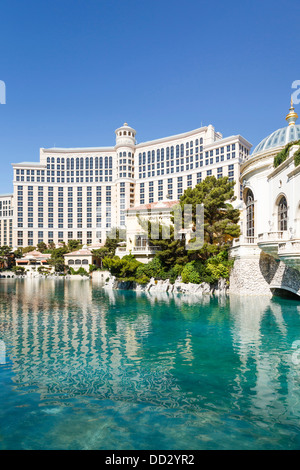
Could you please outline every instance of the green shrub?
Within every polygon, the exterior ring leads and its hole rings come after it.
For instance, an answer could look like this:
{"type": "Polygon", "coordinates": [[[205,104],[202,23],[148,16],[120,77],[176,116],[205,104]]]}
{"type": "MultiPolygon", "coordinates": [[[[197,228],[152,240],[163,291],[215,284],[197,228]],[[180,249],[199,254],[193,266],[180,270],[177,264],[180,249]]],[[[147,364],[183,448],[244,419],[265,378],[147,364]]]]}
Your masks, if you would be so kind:
{"type": "Polygon", "coordinates": [[[82,267],[80,267],[77,271],[73,269],[75,268],[70,267],[70,273],[73,275],[79,275],[84,276],[84,275],[88,276],[88,272],[82,267]]]}
{"type": "Polygon", "coordinates": [[[24,274],[25,270],[26,269],[22,266],[13,266],[12,269],[13,273],[14,271],[16,275],[20,275],[24,274]]]}
{"type": "MultiPolygon", "coordinates": [[[[136,272],[139,266],[143,264],[138,261],[131,255],[126,255],[121,259],[117,256],[110,258],[107,257],[103,259],[103,267],[109,270],[112,275],[116,276],[116,278],[125,281],[136,281],[136,272]]],[[[142,273],[140,273],[139,277],[142,277],[142,273]]]]}
{"type": "Polygon", "coordinates": [[[198,283],[200,282],[200,278],[199,274],[195,268],[194,263],[194,261],[191,262],[186,264],[186,265],[183,269],[181,274],[182,280],[185,283],[198,283]]]}
{"type": "Polygon", "coordinates": [[[97,270],[97,266],[93,264],[89,264],[89,271],[90,273],[96,270],[97,270]]]}
{"type": "Polygon", "coordinates": [[[299,164],[300,166],[300,148],[295,152],[294,157],[294,162],[296,168],[299,164]]]}
{"type": "Polygon", "coordinates": [[[139,284],[144,285],[148,283],[150,279],[149,277],[148,277],[144,274],[140,277],[139,278],[137,274],[136,282],[139,284]]]}
{"type": "Polygon", "coordinates": [[[274,158],[274,167],[276,168],[287,159],[289,152],[290,148],[294,145],[300,144],[300,140],[296,141],[294,141],[287,144],[274,158]]]}

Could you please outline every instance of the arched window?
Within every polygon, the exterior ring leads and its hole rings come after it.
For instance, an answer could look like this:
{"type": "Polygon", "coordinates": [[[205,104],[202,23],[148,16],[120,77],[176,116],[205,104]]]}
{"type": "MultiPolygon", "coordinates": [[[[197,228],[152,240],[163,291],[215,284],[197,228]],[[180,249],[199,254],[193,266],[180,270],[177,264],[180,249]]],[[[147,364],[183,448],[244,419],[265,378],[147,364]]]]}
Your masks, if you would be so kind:
{"type": "Polygon", "coordinates": [[[76,265],[80,265],[81,264],[81,260],[80,259],[76,259],[75,262],[76,265]]]}
{"type": "Polygon", "coordinates": [[[283,196],[282,196],[278,204],[278,230],[281,231],[286,231],[287,229],[287,222],[288,212],[287,201],[285,197],[283,196]]]}
{"type": "Polygon", "coordinates": [[[246,236],[249,237],[254,237],[254,197],[253,193],[250,189],[247,191],[246,198],[246,236]]]}
{"type": "Polygon", "coordinates": [[[73,265],[74,264],[74,260],[71,259],[68,261],[68,265],[73,265]]]}
{"type": "Polygon", "coordinates": [[[88,264],[88,260],[87,259],[83,259],[82,261],[82,265],[87,265],[88,264]]]}

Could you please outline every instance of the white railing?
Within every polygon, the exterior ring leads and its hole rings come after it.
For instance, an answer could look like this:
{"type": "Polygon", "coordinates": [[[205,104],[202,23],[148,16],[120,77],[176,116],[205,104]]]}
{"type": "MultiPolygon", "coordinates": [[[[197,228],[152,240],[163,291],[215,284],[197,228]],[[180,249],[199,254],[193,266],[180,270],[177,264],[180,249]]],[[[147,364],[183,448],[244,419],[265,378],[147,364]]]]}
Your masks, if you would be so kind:
{"type": "Polygon", "coordinates": [[[145,254],[149,254],[157,252],[159,249],[159,247],[155,246],[135,246],[130,250],[126,248],[128,247],[117,247],[116,250],[116,255],[118,255],[118,253],[128,253],[131,251],[132,254],[138,253],[140,254],[144,253],[145,254]]]}
{"type": "Polygon", "coordinates": [[[291,254],[295,254],[300,255],[300,240],[292,240],[281,243],[279,243],[278,248],[278,254],[281,255],[288,253],[291,254]]]}
{"type": "Polygon", "coordinates": [[[288,235],[287,232],[281,231],[274,231],[270,232],[265,232],[258,235],[258,242],[271,241],[275,241],[273,242],[280,240],[287,239],[288,235]]]}
{"type": "Polygon", "coordinates": [[[136,252],[141,253],[141,252],[150,253],[155,252],[159,250],[159,247],[153,246],[136,246],[132,248],[132,253],[136,252]]]}
{"type": "Polygon", "coordinates": [[[233,239],[232,247],[233,245],[233,247],[241,245],[252,245],[257,243],[257,237],[245,237],[241,236],[241,237],[237,239],[233,239]]]}

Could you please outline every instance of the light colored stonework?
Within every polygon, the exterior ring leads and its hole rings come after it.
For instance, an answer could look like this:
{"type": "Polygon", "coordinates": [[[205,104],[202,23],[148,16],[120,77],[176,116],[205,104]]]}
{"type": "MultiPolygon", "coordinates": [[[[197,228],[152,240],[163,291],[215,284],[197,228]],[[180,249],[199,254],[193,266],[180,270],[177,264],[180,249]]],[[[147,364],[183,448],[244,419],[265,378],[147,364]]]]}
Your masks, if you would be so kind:
{"type": "Polygon", "coordinates": [[[283,262],[275,260],[275,258],[262,252],[260,254],[236,259],[230,277],[230,288],[229,292],[234,294],[251,295],[272,295],[273,289],[281,289],[289,291],[300,296],[300,273],[296,270],[286,266],[283,262]]]}

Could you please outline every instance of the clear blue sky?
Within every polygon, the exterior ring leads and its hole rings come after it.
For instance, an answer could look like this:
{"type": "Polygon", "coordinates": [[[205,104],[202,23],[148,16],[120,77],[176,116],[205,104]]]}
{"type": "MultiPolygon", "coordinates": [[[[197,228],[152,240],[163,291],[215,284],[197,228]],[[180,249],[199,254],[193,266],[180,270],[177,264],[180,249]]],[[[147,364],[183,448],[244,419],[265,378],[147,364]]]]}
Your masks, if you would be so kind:
{"type": "MultiPolygon", "coordinates": [[[[225,136],[240,133],[254,145],[274,130],[285,125],[285,116],[289,107],[292,81],[300,79],[299,0],[223,1],[179,0],[3,0],[0,5],[0,80],[5,81],[7,89],[7,105],[0,105],[0,193],[12,192],[12,162],[39,161],[39,147],[70,147],[115,145],[114,130],[126,121],[136,129],[138,143],[190,130],[210,123],[225,136]]],[[[295,108],[300,116],[300,104],[295,108]]]]}

